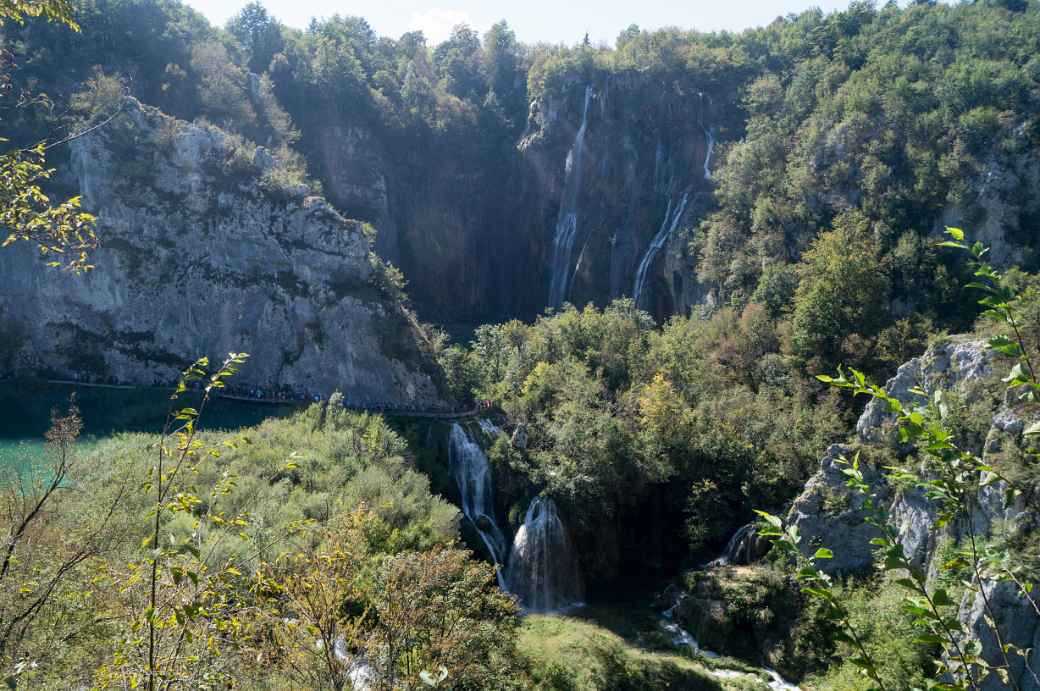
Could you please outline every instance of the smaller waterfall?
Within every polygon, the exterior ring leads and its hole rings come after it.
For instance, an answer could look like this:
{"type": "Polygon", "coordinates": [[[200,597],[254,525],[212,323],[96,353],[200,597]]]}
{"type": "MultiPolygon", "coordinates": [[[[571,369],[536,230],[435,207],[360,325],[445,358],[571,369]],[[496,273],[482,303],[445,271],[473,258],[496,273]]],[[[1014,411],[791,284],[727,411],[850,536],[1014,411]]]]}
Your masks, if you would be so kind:
{"type": "Polygon", "coordinates": [[[449,443],[449,465],[460,491],[463,513],[474,526],[499,569],[498,578],[500,589],[507,590],[502,570],[506,555],[506,540],[494,517],[494,500],[491,470],[486,456],[480,446],[469,438],[465,431],[458,423],[452,425],[449,443]]]}
{"type": "Polygon", "coordinates": [[[710,165],[714,147],[715,145],[715,141],[713,128],[706,128],[704,130],[707,142],[706,154],[704,162],[704,178],[707,182],[711,180],[711,176],[710,165]]]}
{"type": "Polygon", "coordinates": [[[578,227],[578,198],[581,187],[585,133],[587,129],[589,104],[594,94],[592,87],[587,85],[585,92],[582,120],[573,145],[566,158],[564,187],[555,233],[551,271],[549,303],[550,307],[560,307],[567,298],[570,276],[570,260],[578,227]]]}
{"type": "Polygon", "coordinates": [[[676,229],[686,209],[689,196],[688,192],[683,194],[679,204],[673,209],[672,202],[669,198],[668,206],[660,228],[648,248],[641,261],[636,274],[633,291],[633,300],[638,308],[645,285],[647,274],[657,254],[664,246],[667,240],[676,229]]]}
{"type": "Polygon", "coordinates": [[[517,596],[525,610],[544,612],[580,605],[584,597],[584,585],[580,574],[577,558],[566,530],[551,499],[539,496],[533,500],[515,537],[511,551],[507,579],[513,594],[517,596]]]}
{"type": "MultiPolygon", "coordinates": [[[[704,176],[704,180],[711,181],[711,176],[710,166],[715,144],[714,127],[705,127],[704,122],[704,107],[703,102],[706,94],[699,93],[701,103],[700,124],[706,139],[706,152],[703,166],[704,176]]],[[[711,99],[708,95],[708,105],[711,106],[711,99]]]]}
{"type": "Polygon", "coordinates": [[[485,418],[478,419],[478,424],[483,432],[490,438],[493,440],[502,433],[502,430],[489,420],[485,418]]]}
{"type": "Polygon", "coordinates": [[[664,150],[662,142],[658,140],[655,153],[654,174],[654,190],[660,193],[667,193],[666,186],[664,182],[665,163],[664,156],[664,150]]]}
{"type": "Polygon", "coordinates": [[[761,542],[757,532],[755,523],[750,523],[736,530],[720,556],[707,564],[707,568],[750,564],[760,557],[761,542]]]}

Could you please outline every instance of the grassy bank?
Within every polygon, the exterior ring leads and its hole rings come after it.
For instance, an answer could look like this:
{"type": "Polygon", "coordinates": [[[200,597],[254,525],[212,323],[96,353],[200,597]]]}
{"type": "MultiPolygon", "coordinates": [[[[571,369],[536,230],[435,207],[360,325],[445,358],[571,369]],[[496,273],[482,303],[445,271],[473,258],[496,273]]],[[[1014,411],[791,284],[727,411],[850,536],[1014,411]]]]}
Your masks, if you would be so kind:
{"type": "Polygon", "coordinates": [[[659,626],[656,614],[644,603],[586,607],[564,616],[535,614],[525,617],[520,633],[519,648],[531,663],[539,688],[566,691],[632,690],[645,689],[760,691],[768,688],[765,679],[738,673],[725,679],[711,671],[734,668],[751,670],[734,661],[718,661],[695,658],[691,652],[673,645],[659,626]]]}

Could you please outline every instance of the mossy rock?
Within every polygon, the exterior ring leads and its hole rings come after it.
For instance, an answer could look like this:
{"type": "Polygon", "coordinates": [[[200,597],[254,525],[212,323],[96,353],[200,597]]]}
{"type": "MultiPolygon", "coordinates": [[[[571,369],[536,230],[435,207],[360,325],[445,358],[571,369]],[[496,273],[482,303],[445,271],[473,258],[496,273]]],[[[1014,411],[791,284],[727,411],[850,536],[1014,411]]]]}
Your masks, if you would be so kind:
{"type": "Polygon", "coordinates": [[[802,609],[802,598],[796,585],[785,575],[773,569],[758,567],[726,567],[703,572],[692,572],[687,575],[687,594],[681,600],[677,613],[680,624],[692,633],[704,648],[759,664],[769,662],[770,653],[785,637],[802,609]]]}

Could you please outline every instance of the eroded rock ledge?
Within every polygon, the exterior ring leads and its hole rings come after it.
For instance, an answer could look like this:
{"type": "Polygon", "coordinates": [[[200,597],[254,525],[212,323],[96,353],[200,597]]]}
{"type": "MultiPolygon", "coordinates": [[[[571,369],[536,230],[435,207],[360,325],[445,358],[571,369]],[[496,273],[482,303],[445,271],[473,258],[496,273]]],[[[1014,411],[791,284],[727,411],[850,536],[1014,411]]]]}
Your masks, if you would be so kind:
{"type": "Polygon", "coordinates": [[[342,390],[348,402],[431,409],[445,406],[435,384],[435,371],[413,318],[385,283],[379,262],[370,257],[370,235],[361,224],[344,219],[328,204],[280,174],[279,163],[270,154],[210,126],[185,123],[132,101],[125,115],[113,125],[73,143],[71,165],[86,208],[99,215],[102,246],[93,258],[98,268],[82,277],[45,269],[24,246],[0,254],[0,374],[41,374],[92,381],[146,384],[171,383],[186,362],[204,354],[217,361],[231,351],[248,351],[252,358],[235,381],[238,385],[310,395],[342,390]]]}

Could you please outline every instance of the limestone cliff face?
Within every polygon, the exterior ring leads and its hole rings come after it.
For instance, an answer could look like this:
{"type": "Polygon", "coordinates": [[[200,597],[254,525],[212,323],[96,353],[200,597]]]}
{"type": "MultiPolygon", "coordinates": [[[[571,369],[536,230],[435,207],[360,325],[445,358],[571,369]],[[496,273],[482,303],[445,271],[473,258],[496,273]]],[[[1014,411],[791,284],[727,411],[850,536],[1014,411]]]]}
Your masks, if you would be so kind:
{"type": "Polygon", "coordinates": [[[970,236],[990,248],[989,259],[994,265],[1005,268],[1017,266],[1032,258],[1028,248],[1035,247],[1035,223],[1040,214],[1040,198],[1035,194],[1040,185],[1040,160],[1030,148],[1023,127],[1019,127],[1015,134],[1024,153],[995,153],[972,183],[974,196],[968,209],[952,203],[945,209],[935,228],[936,235],[940,235],[947,225],[970,229],[970,236]]]}
{"type": "MultiPolygon", "coordinates": [[[[680,91],[641,73],[594,72],[582,77],[570,76],[531,102],[525,129],[516,133],[485,126],[475,111],[466,131],[434,132],[416,126],[402,130],[359,116],[329,110],[298,114],[306,157],[332,203],[345,215],[367,221],[379,230],[378,251],[403,270],[420,313],[431,321],[478,323],[515,317],[528,320],[561,299],[549,296],[554,275],[566,285],[564,300],[582,306],[589,302],[601,305],[640,292],[638,304],[659,319],[726,299],[720,286],[698,283],[697,244],[701,221],[726,202],[716,198],[714,176],[724,177],[727,144],[742,138],[747,117],[730,85],[712,84],[680,91]],[[570,231],[563,253],[557,240],[570,231]]],[[[991,260],[1002,267],[1035,260],[1030,232],[1040,214],[1040,199],[1034,192],[1040,182],[1040,166],[1023,131],[1017,153],[995,151],[983,170],[965,172],[967,193],[951,196],[948,205],[924,211],[918,226],[941,235],[944,225],[959,225],[992,248],[991,260]]],[[[838,125],[814,143],[808,206],[825,215],[861,204],[862,193],[857,184],[834,188],[823,173],[848,157],[846,129],[838,125]]],[[[772,248],[794,262],[802,250],[794,245],[772,248]]],[[[804,238],[823,229],[810,224],[789,231],[804,238]]],[[[901,313],[911,307],[897,302],[892,309],[901,313]]],[[[741,227],[738,234],[751,235],[751,228],[741,227]]]]}
{"type": "Polygon", "coordinates": [[[555,240],[562,216],[575,213],[576,233],[565,263],[572,284],[565,299],[581,306],[591,301],[600,305],[633,294],[638,270],[662,226],[675,226],[647,263],[645,286],[640,304],[660,317],[687,310],[705,297],[694,281],[694,260],[688,253],[689,233],[712,203],[711,184],[704,175],[709,139],[715,129],[715,107],[709,93],[667,94],[639,74],[622,77],[605,75],[566,83],[532,103],[525,131],[495,138],[483,133],[396,132],[345,114],[322,111],[298,114],[306,157],[330,201],[344,214],[370,223],[378,229],[377,251],[402,269],[423,318],[443,322],[483,322],[512,317],[531,319],[549,304],[555,240]],[[584,115],[586,123],[584,154],[578,162],[572,154],[584,115]]]}
{"type": "MultiPolygon", "coordinates": [[[[580,306],[591,301],[601,305],[619,297],[632,297],[639,290],[639,305],[660,317],[686,311],[699,294],[693,282],[693,259],[687,252],[690,231],[713,202],[709,176],[716,115],[711,96],[701,92],[681,94],[664,92],[637,75],[601,77],[567,84],[532,104],[528,127],[518,146],[537,178],[552,213],[544,230],[542,265],[552,272],[556,237],[567,214],[573,214],[576,228],[571,248],[558,270],[570,271],[566,299],[580,306]],[[640,289],[636,286],[641,264],[645,274],[640,289]],[[580,133],[583,139],[579,156],[575,145],[580,133]],[[663,243],[657,251],[651,249],[655,239],[663,243]]],[[[552,275],[543,275],[547,293],[552,275]]]]}
{"type": "Polygon", "coordinates": [[[262,149],[251,149],[215,128],[186,124],[133,101],[117,124],[75,142],[70,165],[87,208],[99,214],[102,246],[95,254],[96,270],[77,278],[44,269],[22,250],[0,253],[0,357],[0,365],[9,373],[39,372],[64,377],[138,384],[171,383],[185,362],[203,354],[218,361],[230,351],[248,351],[252,357],[235,382],[240,386],[326,395],[339,388],[349,401],[432,407],[443,405],[415,323],[389,289],[381,289],[379,265],[369,260],[369,242],[360,223],[345,220],[323,200],[280,180],[278,162],[262,149]]]}
{"type": "Polygon", "coordinates": [[[449,324],[455,322],[489,322],[511,317],[531,319],[544,307],[544,296],[539,284],[545,208],[532,176],[509,139],[491,143],[470,132],[434,133],[419,127],[403,132],[345,114],[321,109],[298,116],[303,134],[302,149],[329,199],[344,215],[371,223],[378,231],[377,252],[404,271],[416,309],[424,319],[449,324]]]}

